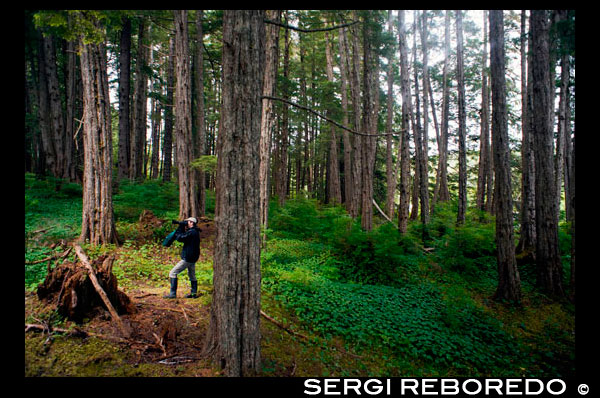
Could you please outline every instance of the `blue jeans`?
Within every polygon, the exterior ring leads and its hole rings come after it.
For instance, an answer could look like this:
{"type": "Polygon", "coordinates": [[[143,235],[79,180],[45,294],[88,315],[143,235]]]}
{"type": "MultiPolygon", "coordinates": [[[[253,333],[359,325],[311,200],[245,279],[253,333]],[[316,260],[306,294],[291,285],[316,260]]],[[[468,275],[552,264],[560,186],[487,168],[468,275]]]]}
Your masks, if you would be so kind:
{"type": "Polygon", "coordinates": [[[181,260],[173,267],[169,273],[169,278],[177,278],[177,275],[186,269],[187,269],[188,273],[189,280],[192,281],[196,281],[195,270],[195,263],[186,262],[185,260],[181,260]]]}

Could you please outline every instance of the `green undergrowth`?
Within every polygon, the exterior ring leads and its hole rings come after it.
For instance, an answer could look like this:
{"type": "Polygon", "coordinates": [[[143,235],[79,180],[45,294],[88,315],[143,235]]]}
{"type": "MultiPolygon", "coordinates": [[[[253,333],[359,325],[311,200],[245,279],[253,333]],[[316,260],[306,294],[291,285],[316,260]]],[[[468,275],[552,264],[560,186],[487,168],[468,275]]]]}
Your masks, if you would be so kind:
{"type": "Polygon", "coordinates": [[[427,240],[423,246],[423,231],[419,223],[412,223],[406,235],[400,236],[391,223],[376,226],[370,233],[362,231],[359,223],[340,213],[337,208],[323,207],[308,199],[290,200],[283,209],[276,207],[273,212],[268,244],[262,256],[263,289],[296,318],[305,329],[326,340],[342,338],[347,348],[361,355],[374,355],[386,359],[386,367],[365,369],[368,375],[524,376],[568,376],[574,374],[574,309],[568,305],[550,302],[532,288],[533,283],[525,282],[526,306],[516,307],[493,303],[490,298],[497,284],[494,223],[491,217],[472,211],[464,225],[457,227],[451,204],[439,207],[427,231],[427,240]]]}
{"type": "MultiPolygon", "coordinates": [[[[282,207],[271,201],[266,245],[261,254],[263,310],[309,340],[297,337],[265,321],[263,375],[332,376],[458,376],[569,377],[574,375],[574,305],[547,298],[535,288],[535,264],[519,263],[524,298],[522,306],[513,306],[491,301],[497,282],[494,217],[469,209],[464,225],[456,226],[456,203],[437,204],[425,231],[419,221],[409,223],[408,233],[400,235],[393,224],[376,219],[373,231],[366,232],[340,206],[324,206],[313,200],[293,198],[282,207]]],[[[160,244],[169,226],[156,230],[150,240],[140,241],[137,221],[142,210],[147,209],[164,220],[175,218],[178,199],[176,186],[172,183],[151,182],[137,183],[121,182],[114,192],[115,220],[122,245],[83,246],[92,260],[105,253],[115,253],[114,272],[122,289],[129,289],[141,284],[167,288],[166,275],[179,258],[180,242],[167,249],[160,244]]],[[[50,178],[41,181],[26,173],[25,180],[25,261],[31,263],[60,253],[64,248],[51,246],[61,241],[74,239],[80,234],[81,214],[81,188],[76,184],[64,184],[50,178]]],[[[204,247],[196,269],[200,290],[205,292],[203,303],[209,305],[212,280],[212,256],[204,247]]],[[[32,291],[45,278],[48,262],[25,265],[25,291],[32,291]]],[[[559,235],[566,282],[569,270],[570,244],[569,225],[561,224],[559,235]]],[[[92,362],[83,364],[82,374],[103,372],[92,362]]],[[[106,360],[118,366],[118,356],[104,352],[106,360]]],[[[207,202],[208,213],[215,205],[212,191],[207,202]]],[[[52,345],[58,350],[68,339],[60,339],[52,345]]],[[[37,350],[38,341],[34,339],[28,349],[37,350]]],[[[44,375],[44,370],[31,368],[31,372],[44,375]]]]}

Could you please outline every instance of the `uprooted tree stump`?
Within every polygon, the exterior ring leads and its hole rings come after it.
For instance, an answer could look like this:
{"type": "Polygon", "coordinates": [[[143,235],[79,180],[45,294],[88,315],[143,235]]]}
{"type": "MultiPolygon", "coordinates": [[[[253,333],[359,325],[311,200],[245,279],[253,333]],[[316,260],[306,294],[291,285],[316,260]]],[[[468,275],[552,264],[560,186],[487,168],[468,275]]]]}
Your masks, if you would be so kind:
{"type": "Polygon", "coordinates": [[[124,335],[130,334],[120,319],[119,314],[132,313],[135,309],[129,297],[118,288],[117,280],[112,271],[114,255],[103,255],[91,262],[87,258],[80,247],[75,245],[75,249],[80,261],[75,263],[66,261],[52,269],[47,275],[45,280],[37,289],[37,295],[42,300],[56,304],[57,312],[68,319],[81,324],[85,318],[91,319],[103,309],[108,310],[119,328],[124,335]]]}

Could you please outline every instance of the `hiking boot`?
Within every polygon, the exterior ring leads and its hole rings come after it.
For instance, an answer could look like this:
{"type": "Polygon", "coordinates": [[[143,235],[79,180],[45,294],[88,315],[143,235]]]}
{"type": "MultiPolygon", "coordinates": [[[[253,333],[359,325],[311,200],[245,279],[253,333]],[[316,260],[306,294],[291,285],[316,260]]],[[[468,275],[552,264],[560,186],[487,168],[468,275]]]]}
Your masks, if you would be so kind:
{"type": "Polygon", "coordinates": [[[170,293],[167,295],[163,296],[163,298],[172,299],[176,298],[177,282],[178,281],[177,278],[169,278],[170,284],[170,293]]]}
{"type": "Polygon", "coordinates": [[[198,287],[197,281],[190,281],[191,287],[191,292],[184,297],[187,298],[196,298],[200,297],[197,295],[197,285],[198,287]]]}

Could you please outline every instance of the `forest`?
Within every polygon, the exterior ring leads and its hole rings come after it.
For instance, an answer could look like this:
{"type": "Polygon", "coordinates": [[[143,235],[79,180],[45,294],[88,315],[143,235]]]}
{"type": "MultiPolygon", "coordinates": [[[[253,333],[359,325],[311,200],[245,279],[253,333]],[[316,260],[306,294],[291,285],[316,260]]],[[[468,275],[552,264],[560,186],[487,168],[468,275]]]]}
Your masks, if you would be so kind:
{"type": "Polygon", "coordinates": [[[357,377],[531,377],[572,379],[582,370],[575,354],[576,270],[575,251],[575,10],[24,10],[25,376],[144,377],[194,376],[357,377]],[[180,274],[176,299],[167,299],[171,270],[179,260],[183,243],[163,244],[174,223],[191,217],[197,220],[201,251],[195,265],[197,296],[185,297],[192,281],[186,272],[180,274]]]}

